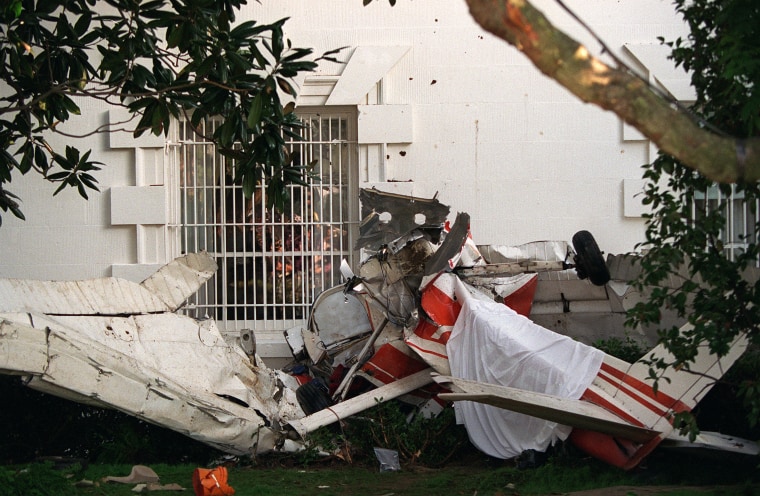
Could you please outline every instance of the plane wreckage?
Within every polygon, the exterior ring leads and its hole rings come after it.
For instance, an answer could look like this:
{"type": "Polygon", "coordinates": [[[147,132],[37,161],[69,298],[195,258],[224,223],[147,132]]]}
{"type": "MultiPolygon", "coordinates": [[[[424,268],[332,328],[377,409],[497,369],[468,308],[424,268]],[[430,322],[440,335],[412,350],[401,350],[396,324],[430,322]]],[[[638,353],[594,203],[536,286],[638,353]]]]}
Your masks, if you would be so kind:
{"type": "Polygon", "coordinates": [[[307,325],[284,332],[294,358],[291,365],[276,371],[256,356],[254,332],[245,330],[232,342],[225,338],[212,319],[197,320],[181,313],[183,305],[217,270],[215,259],[206,252],[180,256],[140,283],[114,278],[77,281],[44,281],[0,279],[0,373],[21,376],[28,387],[85,404],[113,408],[236,455],[298,450],[307,436],[315,430],[394,398],[414,405],[427,415],[435,415],[451,401],[473,444],[488,455],[508,459],[530,449],[541,451],[566,437],[591,454],[619,467],[632,468],[660,443],[690,444],[752,454],[760,452],[754,443],[705,432],[692,442],[674,432],[672,413],[691,410],[746,348],[746,341],[739,338],[726,357],[700,356],[693,369],[705,374],[671,372],[656,393],[646,381],[647,369],[642,363],[629,364],[605,354],[566,332],[580,328],[587,341],[609,336],[610,329],[623,329],[624,312],[641,297],[628,284],[636,267],[628,257],[608,255],[606,262],[591,233],[580,231],[568,242],[544,241],[517,246],[476,246],[469,231],[469,215],[460,212],[449,226],[449,207],[435,200],[361,190],[363,220],[357,245],[366,255],[357,269],[343,264],[344,285],[324,291],[313,304],[307,325]]]}

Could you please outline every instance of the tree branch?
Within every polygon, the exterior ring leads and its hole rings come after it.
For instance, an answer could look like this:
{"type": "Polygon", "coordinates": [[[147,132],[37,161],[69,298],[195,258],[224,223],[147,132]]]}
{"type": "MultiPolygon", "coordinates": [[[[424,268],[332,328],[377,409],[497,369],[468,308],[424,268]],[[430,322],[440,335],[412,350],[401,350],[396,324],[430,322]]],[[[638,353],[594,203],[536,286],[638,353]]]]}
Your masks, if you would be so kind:
{"type": "Polygon", "coordinates": [[[654,92],[647,83],[623,68],[613,68],[591,55],[585,47],[553,26],[546,17],[526,0],[467,0],[471,15],[482,28],[511,44],[524,53],[540,71],[556,81],[584,102],[591,103],[614,113],[641,132],[662,150],[715,182],[732,183],[741,181],[752,182],[760,180],[760,138],[742,139],[720,135],[703,128],[687,114],[654,92]]]}

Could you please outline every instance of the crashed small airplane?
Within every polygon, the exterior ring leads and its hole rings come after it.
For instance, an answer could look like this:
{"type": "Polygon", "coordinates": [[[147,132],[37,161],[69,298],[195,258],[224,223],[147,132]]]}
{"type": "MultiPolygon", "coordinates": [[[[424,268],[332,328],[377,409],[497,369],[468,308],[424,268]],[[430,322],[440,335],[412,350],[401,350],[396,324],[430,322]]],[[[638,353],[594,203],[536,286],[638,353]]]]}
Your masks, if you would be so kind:
{"type": "MultiPolygon", "coordinates": [[[[42,281],[0,279],[0,373],[21,376],[28,387],[83,403],[116,409],[236,455],[299,450],[310,432],[394,398],[417,406],[424,415],[435,415],[451,401],[473,444],[488,455],[507,459],[532,449],[542,451],[558,440],[570,439],[583,450],[620,468],[633,468],[658,445],[700,446],[749,454],[760,453],[757,444],[713,433],[701,433],[694,442],[678,434],[672,423],[674,413],[692,410],[748,345],[738,338],[728,355],[719,359],[704,352],[689,371],[669,371],[656,393],[647,381],[649,367],[642,362],[627,364],[571,337],[551,330],[549,326],[592,328],[613,323],[638,297],[629,286],[631,261],[610,255],[605,263],[593,237],[585,230],[574,235],[572,243],[544,241],[518,246],[477,246],[471,237],[467,213],[459,213],[451,226],[446,222],[450,209],[437,201],[362,189],[362,221],[358,246],[366,254],[356,273],[345,263],[341,269],[347,283],[321,293],[314,303],[306,326],[287,330],[283,336],[293,352],[293,364],[280,370],[269,369],[256,354],[253,331],[245,330],[230,343],[211,319],[197,320],[181,313],[182,307],[216,272],[215,260],[206,252],[179,257],[139,284],[116,278],[76,281],[42,281]]],[[[665,350],[657,346],[648,356],[665,357],[665,350]]]]}

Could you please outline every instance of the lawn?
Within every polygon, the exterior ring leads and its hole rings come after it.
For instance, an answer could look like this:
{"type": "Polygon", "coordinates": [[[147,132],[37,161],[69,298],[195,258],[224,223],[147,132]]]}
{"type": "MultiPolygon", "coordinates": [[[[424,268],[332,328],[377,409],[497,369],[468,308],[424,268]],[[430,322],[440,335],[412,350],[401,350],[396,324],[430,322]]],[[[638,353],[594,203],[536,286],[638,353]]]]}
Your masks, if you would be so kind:
{"type": "MultiPolygon", "coordinates": [[[[336,459],[316,461],[304,464],[302,460],[278,457],[253,460],[235,460],[227,463],[230,484],[235,490],[236,496],[347,496],[351,495],[404,496],[425,496],[432,495],[457,496],[558,495],[616,486],[627,486],[615,495],[640,496],[654,494],[677,496],[713,494],[745,496],[760,493],[760,479],[756,459],[719,456],[696,456],[661,451],[654,454],[641,466],[629,472],[620,471],[571,450],[553,455],[545,464],[536,468],[518,469],[514,462],[494,460],[476,453],[441,467],[403,466],[399,472],[381,472],[378,464],[367,462],[349,464],[336,459]]],[[[0,467],[0,494],[11,496],[133,496],[135,485],[102,481],[107,476],[127,476],[132,465],[93,464],[82,471],[77,469],[56,470],[49,464],[29,464],[0,467]],[[92,485],[76,486],[75,481],[89,480],[92,485]]],[[[192,494],[191,476],[196,465],[151,464],[151,468],[159,475],[161,484],[176,484],[186,489],[181,494],[192,494]]],[[[614,493],[609,489],[582,494],[608,495],[614,493]]],[[[170,495],[174,492],[161,491],[151,493],[170,495]]]]}

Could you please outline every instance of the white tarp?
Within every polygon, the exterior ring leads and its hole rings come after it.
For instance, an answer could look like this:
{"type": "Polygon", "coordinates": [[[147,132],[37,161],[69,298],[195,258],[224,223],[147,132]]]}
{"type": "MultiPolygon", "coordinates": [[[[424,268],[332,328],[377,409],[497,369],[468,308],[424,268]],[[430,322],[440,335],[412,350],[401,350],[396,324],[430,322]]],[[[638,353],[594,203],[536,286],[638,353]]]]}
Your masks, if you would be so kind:
{"type": "MultiPolygon", "coordinates": [[[[463,306],[452,331],[447,347],[452,376],[470,380],[507,386],[574,399],[580,398],[598,372],[604,355],[601,351],[545,329],[507,307],[471,291],[459,280],[456,294],[463,306]]],[[[565,440],[572,428],[484,404],[466,401],[455,402],[458,423],[463,423],[473,444],[486,454],[499,458],[512,458],[529,449],[543,451],[557,440],[565,440]]]]}

